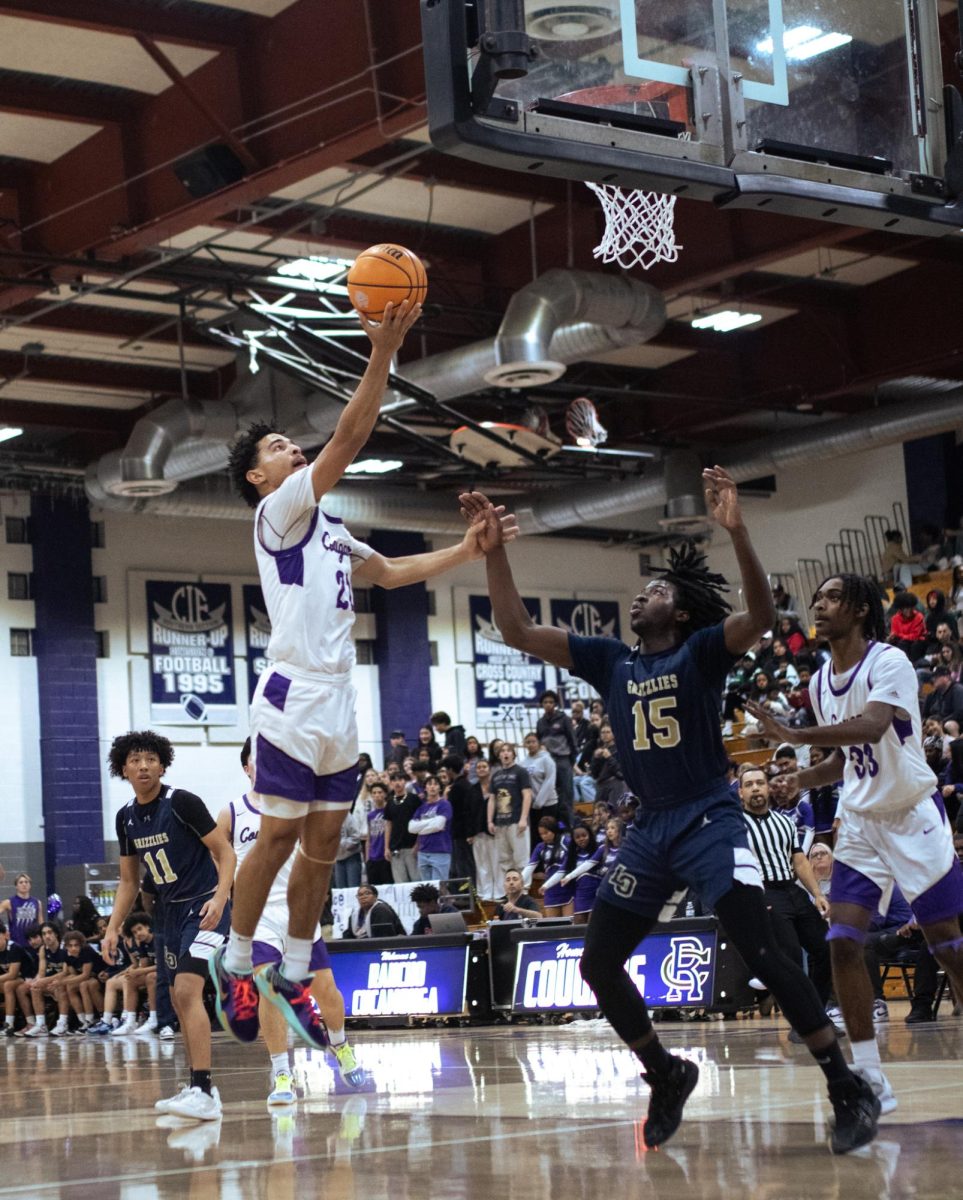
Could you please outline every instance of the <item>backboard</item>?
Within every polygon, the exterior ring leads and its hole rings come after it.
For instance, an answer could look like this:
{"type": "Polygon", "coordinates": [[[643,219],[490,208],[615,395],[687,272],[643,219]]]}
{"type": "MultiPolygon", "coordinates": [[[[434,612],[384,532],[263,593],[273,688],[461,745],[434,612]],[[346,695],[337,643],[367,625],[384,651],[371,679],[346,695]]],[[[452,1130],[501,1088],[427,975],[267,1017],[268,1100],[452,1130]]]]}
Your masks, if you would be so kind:
{"type": "MultiPolygon", "coordinates": [[[[913,234],[945,235],[963,228],[963,201],[957,201],[947,160],[948,138],[944,107],[963,112],[943,90],[940,19],[959,44],[955,0],[421,0],[431,140],[446,152],[519,171],[611,183],[711,201],[723,207],[749,207],[913,234]]],[[[963,133],[950,121],[949,145],[963,155],[963,133]]]]}

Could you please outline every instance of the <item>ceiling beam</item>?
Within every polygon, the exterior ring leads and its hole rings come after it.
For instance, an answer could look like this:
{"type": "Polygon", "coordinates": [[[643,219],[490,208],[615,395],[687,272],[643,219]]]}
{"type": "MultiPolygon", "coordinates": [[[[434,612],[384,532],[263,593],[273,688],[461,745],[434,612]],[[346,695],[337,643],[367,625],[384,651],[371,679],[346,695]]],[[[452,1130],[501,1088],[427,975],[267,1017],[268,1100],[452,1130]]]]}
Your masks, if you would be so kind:
{"type": "MultiPolygon", "coordinates": [[[[19,352],[0,351],[0,381],[21,377],[32,382],[41,381],[117,390],[141,391],[155,395],[179,395],[181,391],[181,374],[177,365],[170,368],[43,354],[29,357],[29,370],[24,375],[25,357],[19,352]]],[[[187,376],[190,395],[206,399],[218,399],[222,393],[218,371],[201,372],[188,369],[187,376]]],[[[0,408],[3,393],[0,388],[0,408]]]]}
{"type": "MultiPolygon", "coordinates": [[[[111,433],[126,429],[130,423],[130,410],[120,410],[5,399],[4,391],[0,390],[0,413],[5,424],[27,428],[43,426],[87,433],[111,433]]],[[[13,450],[14,446],[8,446],[6,450],[13,450]]]]}
{"type": "Polygon", "coordinates": [[[40,76],[12,79],[0,77],[0,110],[28,115],[48,117],[59,121],[102,124],[123,122],[134,116],[144,102],[142,95],[125,89],[109,89],[101,93],[94,90],[82,90],[55,86],[40,76]]]}
{"type": "Polygon", "coordinates": [[[167,7],[128,2],[123,0],[26,0],[0,0],[0,16],[13,17],[101,32],[131,36],[143,33],[170,43],[200,47],[217,51],[236,46],[249,36],[253,28],[265,28],[268,20],[247,14],[235,16],[226,21],[215,9],[206,14],[201,5],[193,5],[187,10],[183,6],[167,7]]]}

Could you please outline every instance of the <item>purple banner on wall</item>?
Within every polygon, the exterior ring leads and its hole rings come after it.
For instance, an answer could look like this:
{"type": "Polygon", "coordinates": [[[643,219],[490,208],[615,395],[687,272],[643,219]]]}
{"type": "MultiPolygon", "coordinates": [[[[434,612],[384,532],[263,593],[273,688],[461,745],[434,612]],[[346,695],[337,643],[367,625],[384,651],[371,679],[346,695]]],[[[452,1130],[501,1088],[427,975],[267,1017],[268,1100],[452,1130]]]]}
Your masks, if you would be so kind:
{"type": "Polygon", "coordinates": [[[186,725],[234,725],[237,719],[230,584],[158,581],[147,581],[146,589],[151,685],[151,723],[186,725]]]}
{"type": "Polygon", "coordinates": [[[260,676],[267,666],[266,653],[271,634],[271,626],[260,585],[246,583],[242,588],[247,654],[248,702],[252,700],[260,676]]]}
{"type": "MultiPolygon", "coordinates": [[[[568,599],[551,599],[550,604],[550,619],[552,625],[579,636],[620,638],[619,604],[614,601],[568,599]]],[[[558,688],[562,705],[567,708],[575,698],[588,702],[595,694],[591,686],[564,669],[560,667],[558,688]]]]}

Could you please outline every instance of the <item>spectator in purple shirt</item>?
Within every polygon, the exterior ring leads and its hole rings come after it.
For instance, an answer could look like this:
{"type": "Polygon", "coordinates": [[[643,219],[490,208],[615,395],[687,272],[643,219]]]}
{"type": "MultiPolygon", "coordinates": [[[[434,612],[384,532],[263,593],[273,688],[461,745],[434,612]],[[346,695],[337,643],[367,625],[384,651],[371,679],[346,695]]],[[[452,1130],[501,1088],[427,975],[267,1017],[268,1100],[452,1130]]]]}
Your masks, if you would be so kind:
{"type": "Polygon", "coordinates": [[[365,865],[367,882],[375,884],[390,884],[393,880],[391,865],[385,854],[385,848],[387,788],[382,782],[374,782],[369,789],[373,807],[367,814],[368,831],[367,846],[367,857],[365,865]]]}
{"type": "Polygon", "coordinates": [[[417,835],[417,855],[419,872],[423,880],[446,880],[449,876],[452,848],[451,825],[453,812],[450,803],[442,798],[440,783],[434,775],[427,775],[424,780],[425,800],[409,822],[409,831],[417,835]]]}

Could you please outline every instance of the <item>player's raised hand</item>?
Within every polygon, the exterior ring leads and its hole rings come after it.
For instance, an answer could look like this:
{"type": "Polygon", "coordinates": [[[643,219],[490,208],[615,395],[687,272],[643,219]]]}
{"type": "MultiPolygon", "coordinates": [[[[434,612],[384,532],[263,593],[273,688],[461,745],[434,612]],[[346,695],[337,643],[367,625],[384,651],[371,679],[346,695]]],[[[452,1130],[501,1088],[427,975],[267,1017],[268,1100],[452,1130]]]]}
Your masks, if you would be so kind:
{"type": "Polygon", "coordinates": [[[462,493],[459,500],[463,517],[470,525],[469,534],[475,536],[477,548],[481,554],[487,554],[498,547],[514,540],[520,533],[515,514],[506,513],[504,505],[495,505],[482,493],[478,492],[462,493]]]}
{"type": "Polygon", "coordinates": [[[386,305],[380,322],[375,322],[359,311],[358,317],[374,348],[393,356],[401,346],[408,332],[423,313],[421,303],[411,304],[407,299],[396,305],[390,302],[386,305]]]}
{"type": "Polygon", "coordinates": [[[754,701],[747,701],[746,709],[760,726],[764,737],[770,740],[792,744],[798,744],[799,740],[795,730],[775,718],[767,711],[754,701]]]}
{"type": "Polygon", "coordinates": [[[713,520],[721,526],[730,531],[741,526],[743,521],[736,483],[725,469],[719,466],[703,469],[702,475],[705,497],[708,511],[713,520]]]}

